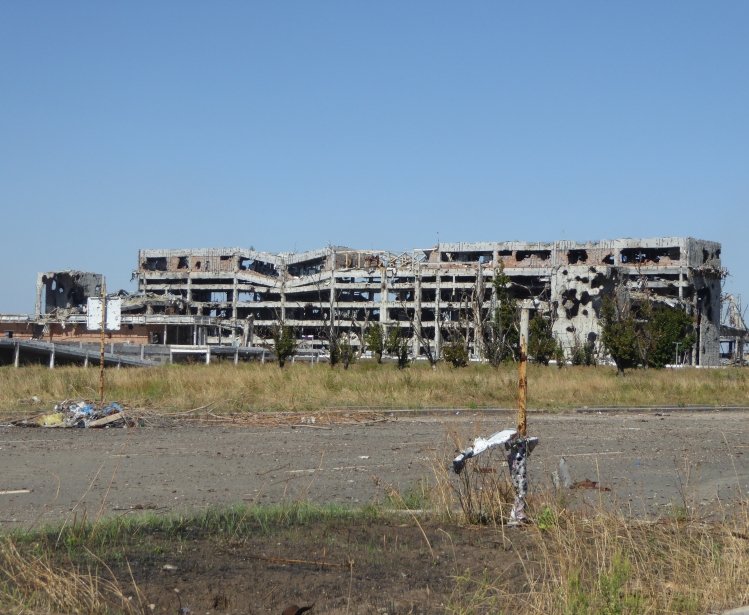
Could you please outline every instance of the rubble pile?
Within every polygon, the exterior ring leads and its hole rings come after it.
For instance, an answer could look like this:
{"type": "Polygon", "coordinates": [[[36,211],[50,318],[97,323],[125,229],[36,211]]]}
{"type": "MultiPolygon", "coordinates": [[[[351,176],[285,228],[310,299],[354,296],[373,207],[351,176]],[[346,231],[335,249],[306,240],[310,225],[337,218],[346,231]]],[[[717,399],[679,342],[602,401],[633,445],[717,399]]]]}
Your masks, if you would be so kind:
{"type": "Polygon", "coordinates": [[[13,422],[15,426],[32,427],[58,427],[67,428],[71,427],[84,428],[109,427],[131,427],[136,424],[126,413],[124,408],[116,402],[110,402],[102,404],[85,400],[67,400],[55,405],[53,412],[39,415],[13,422]]]}

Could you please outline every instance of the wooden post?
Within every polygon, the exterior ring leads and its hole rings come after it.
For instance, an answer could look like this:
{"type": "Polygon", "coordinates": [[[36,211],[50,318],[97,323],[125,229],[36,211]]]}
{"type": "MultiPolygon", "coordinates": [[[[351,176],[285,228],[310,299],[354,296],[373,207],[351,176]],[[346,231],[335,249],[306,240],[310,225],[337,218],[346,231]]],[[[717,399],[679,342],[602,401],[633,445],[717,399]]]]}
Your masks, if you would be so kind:
{"type": "Polygon", "coordinates": [[[103,405],[104,401],[104,366],[105,344],[106,311],[106,289],[104,276],[102,276],[102,280],[100,297],[101,301],[101,319],[100,342],[100,357],[99,392],[100,403],[103,405]]]}
{"type": "Polygon", "coordinates": [[[518,413],[517,430],[520,437],[526,437],[527,433],[527,413],[526,415],[527,402],[527,343],[525,338],[521,334],[520,341],[520,351],[518,393],[518,413]]]}

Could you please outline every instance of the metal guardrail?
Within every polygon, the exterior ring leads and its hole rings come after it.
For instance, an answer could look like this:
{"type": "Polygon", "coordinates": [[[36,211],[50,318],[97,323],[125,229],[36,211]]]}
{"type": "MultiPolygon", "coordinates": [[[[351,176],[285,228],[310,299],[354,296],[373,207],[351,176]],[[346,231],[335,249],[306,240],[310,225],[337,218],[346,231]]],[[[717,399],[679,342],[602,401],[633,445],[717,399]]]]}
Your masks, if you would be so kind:
{"type": "MultiPolygon", "coordinates": [[[[14,356],[14,363],[17,367],[20,363],[21,353],[29,353],[36,356],[47,356],[51,368],[57,360],[83,362],[85,365],[89,362],[99,364],[99,350],[88,347],[77,346],[67,343],[58,343],[35,340],[18,340],[10,338],[0,338],[0,348],[12,349],[14,356]]],[[[145,367],[157,365],[156,361],[122,353],[104,352],[104,364],[112,366],[132,366],[145,367]]]]}

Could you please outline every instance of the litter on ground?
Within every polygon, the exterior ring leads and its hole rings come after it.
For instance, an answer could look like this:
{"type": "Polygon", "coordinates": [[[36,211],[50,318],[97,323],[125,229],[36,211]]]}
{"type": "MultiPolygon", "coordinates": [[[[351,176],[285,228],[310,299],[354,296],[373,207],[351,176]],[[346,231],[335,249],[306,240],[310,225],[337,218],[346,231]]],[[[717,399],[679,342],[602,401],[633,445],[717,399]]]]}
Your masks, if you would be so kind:
{"type": "Polygon", "coordinates": [[[134,420],[126,414],[125,410],[119,403],[111,402],[104,404],[83,400],[67,400],[55,405],[52,413],[46,413],[15,421],[11,424],[16,426],[27,427],[48,427],[67,428],[71,427],[86,428],[109,427],[131,427],[135,425],[134,420]]]}

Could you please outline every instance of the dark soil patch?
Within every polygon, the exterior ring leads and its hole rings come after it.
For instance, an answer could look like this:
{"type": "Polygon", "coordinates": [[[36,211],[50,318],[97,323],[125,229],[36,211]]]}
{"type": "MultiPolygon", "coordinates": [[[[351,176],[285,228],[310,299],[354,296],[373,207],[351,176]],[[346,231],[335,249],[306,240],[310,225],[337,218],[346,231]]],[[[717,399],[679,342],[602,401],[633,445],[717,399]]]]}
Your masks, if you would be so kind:
{"type": "Polygon", "coordinates": [[[532,542],[525,529],[470,528],[421,522],[424,533],[409,516],[407,521],[390,520],[320,523],[306,526],[274,529],[238,539],[199,536],[182,540],[150,538],[118,553],[112,569],[121,582],[129,578],[128,561],[145,605],[153,604],[155,613],[179,614],[180,602],[174,590],[178,588],[182,606],[189,608],[191,614],[279,614],[290,604],[316,604],[310,614],[421,614],[445,612],[451,602],[460,598],[454,595],[458,577],[516,579],[521,586],[525,584],[525,574],[519,553],[527,557],[527,550],[532,542]]]}

